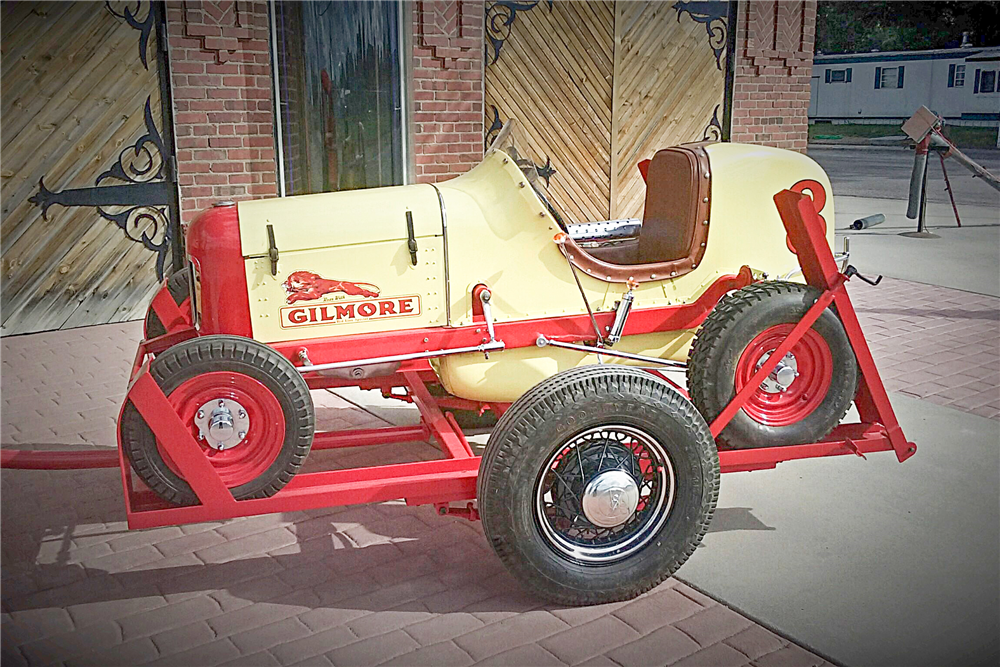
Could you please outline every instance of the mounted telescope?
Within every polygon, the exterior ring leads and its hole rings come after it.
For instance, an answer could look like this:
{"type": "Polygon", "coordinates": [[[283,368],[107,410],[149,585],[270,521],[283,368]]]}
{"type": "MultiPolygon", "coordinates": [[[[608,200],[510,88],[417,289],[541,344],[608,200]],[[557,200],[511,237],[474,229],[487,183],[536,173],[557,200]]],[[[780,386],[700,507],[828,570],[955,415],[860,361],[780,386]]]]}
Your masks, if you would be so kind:
{"type": "Polygon", "coordinates": [[[961,226],[955,201],[945,167],[944,159],[950,157],[995,189],[1000,191],[1000,179],[958,149],[940,130],[945,121],[925,106],[921,106],[914,115],[902,125],[903,132],[916,143],[915,159],[910,181],[907,215],[910,219],[918,219],[918,227],[916,232],[909,232],[905,235],[926,238],[937,237],[925,230],[927,164],[929,152],[933,151],[938,153],[952,205],[959,226],[961,226]]]}

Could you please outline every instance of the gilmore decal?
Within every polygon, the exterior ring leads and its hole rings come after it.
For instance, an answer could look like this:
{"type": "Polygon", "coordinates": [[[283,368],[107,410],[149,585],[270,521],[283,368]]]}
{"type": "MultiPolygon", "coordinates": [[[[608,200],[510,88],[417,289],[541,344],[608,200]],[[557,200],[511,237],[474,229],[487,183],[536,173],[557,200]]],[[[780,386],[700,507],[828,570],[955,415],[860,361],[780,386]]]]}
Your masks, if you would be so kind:
{"type": "Polygon", "coordinates": [[[290,307],[281,307],[280,312],[282,328],[348,323],[362,321],[393,318],[418,316],[421,312],[419,295],[348,301],[331,302],[314,305],[290,307]]]}

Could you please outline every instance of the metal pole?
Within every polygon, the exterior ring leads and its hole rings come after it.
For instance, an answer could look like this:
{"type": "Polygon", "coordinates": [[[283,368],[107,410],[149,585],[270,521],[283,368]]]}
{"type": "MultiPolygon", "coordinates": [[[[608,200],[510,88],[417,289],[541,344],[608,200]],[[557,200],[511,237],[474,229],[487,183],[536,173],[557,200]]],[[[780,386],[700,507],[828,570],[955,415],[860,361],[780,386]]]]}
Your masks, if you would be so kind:
{"type": "Polygon", "coordinates": [[[980,178],[996,190],[1000,191],[1000,178],[993,174],[959,150],[953,143],[941,134],[937,130],[933,130],[930,134],[932,145],[939,147],[948,147],[944,157],[952,157],[974,174],[974,176],[980,178]]]}
{"type": "Polygon", "coordinates": [[[914,238],[940,238],[936,234],[926,231],[925,223],[927,199],[926,195],[927,169],[928,154],[931,141],[930,135],[923,138],[916,146],[914,167],[911,176],[908,206],[906,216],[911,219],[917,218],[918,222],[916,232],[905,232],[900,235],[914,238]]]}
{"type": "Polygon", "coordinates": [[[946,171],[945,158],[944,154],[939,152],[940,162],[945,182],[945,188],[948,193],[956,219],[957,225],[961,229],[961,223],[953,191],[950,185],[950,181],[946,171]]]}

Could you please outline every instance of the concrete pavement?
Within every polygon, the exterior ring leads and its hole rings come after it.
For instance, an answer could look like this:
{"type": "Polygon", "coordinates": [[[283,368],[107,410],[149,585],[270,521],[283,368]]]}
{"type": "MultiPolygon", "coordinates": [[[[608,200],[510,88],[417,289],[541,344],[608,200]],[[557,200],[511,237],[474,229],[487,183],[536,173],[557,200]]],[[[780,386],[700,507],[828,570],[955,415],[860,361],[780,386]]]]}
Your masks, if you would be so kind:
{"type": "Polygon", "coordinates": [[[891,453],[786,463],[771,471],[735,474],[724,477],[717,518],[704,542],[678,576],[814,649],[852,667],[927,667],[995,665],[1000,657],[1000,570],[997,551],[1000,546],[1000,423],[894,393],[890,396],[905,434],[919,446],[916,455],[901,465],[891,453]]]}
{"type": "Polygon", "coordinates": [[[836,198],[836,248],[842,249],[844,238],[850,238],[851,262],[865,274],[883,274],[907,280],[996,296],[1000,296],[1000,207],[961,205],[962,228],[957,228],[950,204],[928,204],[927,228],[941,238],[909,238],[899,234],[916,230],[916,222],[905,217],[906,201],[865,197],[842,196],[836,198]],[[884,214],[887,221],[875,227],[859,231],[848,229],[854,220],[876,213],[884,214]]]}
{"type": "MultiPolygon", "coordinates": [[[[908,196],[910,177],[915,153],[907,148],[836,147],[809,145],[807,154],[819,163],[831,177],[835,197],[847,196],[905,200],[908,196]]],[[[971,173],[955,161],[946,158],[946,169],[960,209],[966,205],[991,207],[1000,211],[1000,194],[980,179],[973,178],[971,173]]],[[[932,155],[928,165],[928,202],[933,203],[949,203],[939,159],[932,155]]],[[[994,174],[1000,176],[1000,150],[971,149],[964,152],[994,174]]]]}

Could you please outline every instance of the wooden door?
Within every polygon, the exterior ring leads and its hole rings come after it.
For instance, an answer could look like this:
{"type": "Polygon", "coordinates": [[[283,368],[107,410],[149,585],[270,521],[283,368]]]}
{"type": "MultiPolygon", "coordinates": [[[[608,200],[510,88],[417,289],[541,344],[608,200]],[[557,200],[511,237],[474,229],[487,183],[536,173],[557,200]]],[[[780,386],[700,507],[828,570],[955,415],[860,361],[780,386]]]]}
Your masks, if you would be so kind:
{"type": "Polygon", "coordinates": [[[2,153],[0,232],[0,270],[3,276],[0,313],[4,335],[105,323],[141,318],[158,283],[173,260],[176,231],[176,189],[172,172],[172,142],[169,122],[164,122],[158,26],[160,7],[147,2],[2,2],[2,70],[0,74],[2,153]]]}
{"type": "Polygon", "coordinates": [[[693,141],[728,137],[727,112],[731,6],[730,2],[638,1],[577,2],[568,0],[521,1],[500,0],[487,6],[485,87],[487,144],[504,121],[515,116],[523,124],[529,154],[550,176],[549,193],[571,222],[642,216],[645,186],[635,165],[661,148],[693,141]]]}

